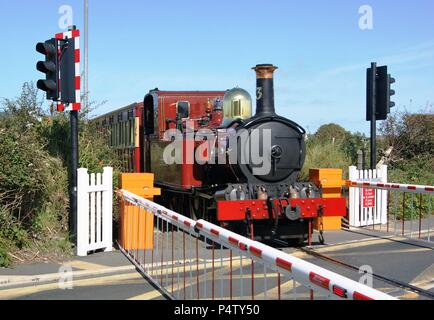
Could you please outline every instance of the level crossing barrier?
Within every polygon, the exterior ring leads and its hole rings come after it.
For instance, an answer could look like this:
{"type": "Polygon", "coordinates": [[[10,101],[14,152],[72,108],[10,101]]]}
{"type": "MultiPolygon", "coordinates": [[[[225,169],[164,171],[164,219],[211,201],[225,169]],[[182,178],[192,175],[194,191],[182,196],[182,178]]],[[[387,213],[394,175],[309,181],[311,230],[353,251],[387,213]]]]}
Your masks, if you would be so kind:
{"type": "MultiPolygon", "coordinates": [[[[350,220],[353,221],[361,220],[360,216],[351,218],[352,208],[360,207],[363,201],[370,202],[362,196],[369,194],[376,195],[381,195],[388,194],[380,199],[376,198],[373,200],[381,211],[380,215],[386,216],[386,219],[380,223],[373,223],[369,226],[365,225],[349,224],[353,227],[364,227],[366,229],[383,232],[407,238],[428,242],[434,242],[433,200],[434,192],[434,186],[402,184],[396,183],[367,180],[362,179],[354,180],[350,180],[346,183],[350,190],[350,220]]],[[[364,211],[359,211],[360,215],[364,211]]]]}
{"type": "Polygon", "coordinates": [[[182,300],[259,300],[308,299],[375,300],[390,300],[394,297],[283,252],[267,245],[249,239],[203,220],[195,221],[139,196],[125,190],[117,192],[128,216],[136,215],[135,219],[141,223],[129,225],[131,234],[141,237],[141,233],[151,230],[152,237],[145,236],[146,242],[129,237],[128,242],[120,244],[121,250],[143,275],[163,292],[169,298],[182,300]],[[154,218],[152,222],[139,215],[152,214],[154,218]],[[152,223],[152,229],[148,228],[147,224],[152,223]]]}

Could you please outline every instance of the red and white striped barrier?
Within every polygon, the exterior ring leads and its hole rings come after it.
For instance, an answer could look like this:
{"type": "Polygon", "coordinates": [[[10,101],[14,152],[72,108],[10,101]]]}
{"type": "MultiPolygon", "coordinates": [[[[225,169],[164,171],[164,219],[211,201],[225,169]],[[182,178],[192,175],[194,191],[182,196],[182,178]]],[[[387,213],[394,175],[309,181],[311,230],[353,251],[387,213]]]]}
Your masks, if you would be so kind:
{"type": "Polygon", "coordinates": [[[364,188],[384,190],[399,191],[411,193],[426,194],[434,195],[434,186],[412,185],[404,184],[390,183],[386,183],[366,181],[354,181],[348,180],[346,184],[349,187],[364,188]]]}
{"type": "Polygon", "coordinates": [[[200,219],[196,224],[196,228],[202,234],[218,243],[222,243],[230,248],[241,251],[254,260],[262,263],[274,270],[283,274],[287,274],[300,284],[316,292],[320,291],[331,298],[354,300],[393,300],[394,298],[386,294],[362,284],[310,263],[258,242],[249,239],[200,219]]]}
{"type": "MultiPolygon", "coordinates": [[[[331,299],[352,300],[396,300],[394,297],[330,271],[290,255],[266,245],[249,239],[203,220],[195,221],[181,215],[153,202],[135,195],[123,189],[120,193],[124,200],[142,208],[191,235],[202,236],[247,258],[262,264],[271,270],[287,276],[303,286],[322,296],[326,296],[331,299]]],[[[160,280],[163,281],[163,275],[160,280]]]]}
{"type": "Polygon", "coordinates": [[[172,224],[177,226],[181,229],[187,232],[194,234],[196,229],[195,230],[196,221],[188,218],[168,209],[149,200],[145,199],[125,190],[121,190],[119,193],[123,196],[124,200],[126,200],[150,212],[156,216],[166,221],[168,221],[172,224]]]}

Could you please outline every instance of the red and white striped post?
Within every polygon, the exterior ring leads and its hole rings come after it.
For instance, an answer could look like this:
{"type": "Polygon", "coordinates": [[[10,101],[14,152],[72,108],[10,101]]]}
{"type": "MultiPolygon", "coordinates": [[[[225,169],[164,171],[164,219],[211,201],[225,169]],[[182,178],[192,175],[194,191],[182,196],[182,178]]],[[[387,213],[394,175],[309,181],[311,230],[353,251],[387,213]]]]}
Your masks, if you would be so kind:
{"type": "MultiPolygon", "coordinates": [[[[69,31],[61,33],[56,34],[55,37],[56,39],[63,40],[73,39],[74,41],[69,43],[69,45],[74,44],[74,62],[75,70],[74,68],[75,90],[75,100],[67,106],[62,102],[57,104],[57,108],[58,112],[71,111],[80,111],[81,107],[81,82],[80,59],[80,31],[73,26],[69,31]]],[[[59,82],[60,84],[65,75],[60,74],[59,82]]],[[[59,101],[63,101],[60,90],[59,93],[59,101]]],[[[59,84],[59,89],[61,86],[59,84]]]]}

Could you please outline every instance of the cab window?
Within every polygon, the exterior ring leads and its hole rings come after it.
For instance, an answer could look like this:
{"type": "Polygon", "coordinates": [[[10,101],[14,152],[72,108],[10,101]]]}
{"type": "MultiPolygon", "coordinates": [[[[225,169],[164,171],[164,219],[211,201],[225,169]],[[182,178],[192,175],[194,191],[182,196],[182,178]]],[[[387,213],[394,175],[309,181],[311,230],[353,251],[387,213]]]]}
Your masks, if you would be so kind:
{"type": "Polygon", "coordinates": [[[145,134],[147,135],[151,135],[155,133],[155,129],[154,108],[154,101],[153,96],[149,95],[145,98],[144,103],[144,122],[145,134]]]}
{"type": "Polygon", "coordinates": [[[188,102],[182,101],[177,103],[177,114],[180,119],[185,119],[190,117],[190,103],[188,102]]]}

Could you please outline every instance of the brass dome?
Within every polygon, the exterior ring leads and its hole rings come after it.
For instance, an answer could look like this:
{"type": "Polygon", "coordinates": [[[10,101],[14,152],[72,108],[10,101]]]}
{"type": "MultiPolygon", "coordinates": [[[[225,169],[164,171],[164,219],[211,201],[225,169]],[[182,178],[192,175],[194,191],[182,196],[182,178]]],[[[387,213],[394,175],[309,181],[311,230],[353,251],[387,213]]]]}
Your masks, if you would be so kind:
{"type": "Polygon", "coordinates": [[[234,121],[238,119],[244,120],[252,117],[252,99],[250,95],[246,90],[239,88],[233,88],[235,89],[228,90],[225,95],[223,101],[223,121],[222,125],[227,126],[234,121]]]}

